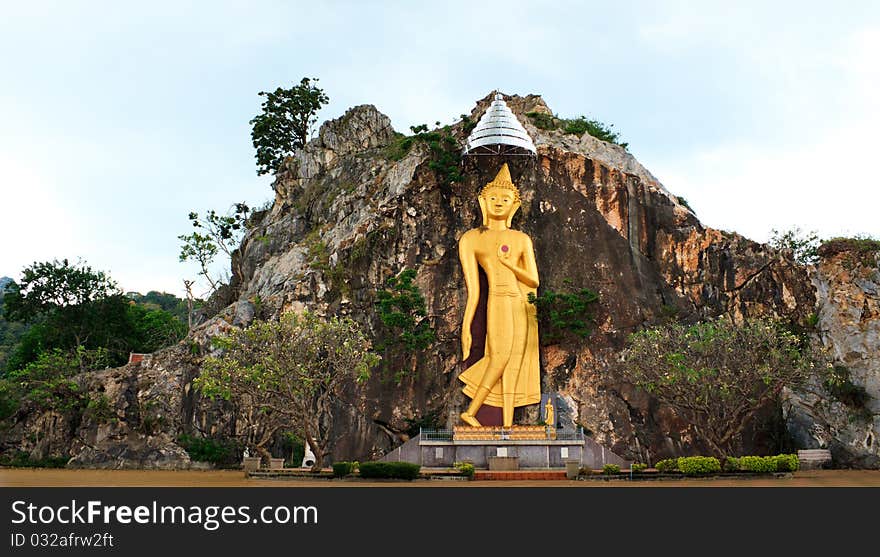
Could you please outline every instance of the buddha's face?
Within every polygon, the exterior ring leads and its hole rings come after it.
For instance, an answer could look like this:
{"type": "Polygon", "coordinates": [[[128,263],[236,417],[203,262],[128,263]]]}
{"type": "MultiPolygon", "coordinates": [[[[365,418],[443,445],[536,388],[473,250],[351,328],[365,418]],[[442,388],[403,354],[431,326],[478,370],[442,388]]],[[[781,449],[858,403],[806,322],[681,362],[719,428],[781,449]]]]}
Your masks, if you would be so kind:
{"type": "Polygon", "coordinates": [[[486,203],[486,208],[491,218],[498,219],[506,219],[510,214],[515,202],[514,192],[504,188],[493,187],[484,192],[483,196],[486,203]]]}

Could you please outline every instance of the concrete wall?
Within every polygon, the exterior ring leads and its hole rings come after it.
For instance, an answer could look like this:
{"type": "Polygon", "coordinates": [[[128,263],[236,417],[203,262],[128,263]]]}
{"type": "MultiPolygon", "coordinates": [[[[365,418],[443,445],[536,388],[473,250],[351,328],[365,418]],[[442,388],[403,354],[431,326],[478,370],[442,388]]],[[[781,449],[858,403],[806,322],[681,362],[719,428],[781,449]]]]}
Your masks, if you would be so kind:
{"type": "Polygon", "coordinates": [[[381,461],[403,461],[418,464],[428,468],[443,468],[452,467],[453,462],[469,460],[478,468],[488,468],[488,456],[499,456],[498,448],[506,449],[507,455],[519,457],[519,468],[564,468],[566,460],[578,460],[582,466],[588,466],[594,469],[601,469],[604,464],[617,464],[626,469],[631,463],[608,450],[589,438],[579,441],[422,441],[419,435],[384,456],[381,461]],[[567,448],[567,457],[562,455],[567,448]]]}

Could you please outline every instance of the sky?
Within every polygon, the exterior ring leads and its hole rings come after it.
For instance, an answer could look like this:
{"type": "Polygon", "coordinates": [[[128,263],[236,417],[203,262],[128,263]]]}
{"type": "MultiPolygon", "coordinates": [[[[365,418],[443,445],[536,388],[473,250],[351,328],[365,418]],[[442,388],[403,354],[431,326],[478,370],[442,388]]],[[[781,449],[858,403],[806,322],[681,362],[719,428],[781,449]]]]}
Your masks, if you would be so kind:
{"type": "Polygon", "coordinates": [[[420,123],[451,122],[495,88],[507,94],[541,94],[554,112],[564,117],[585,115],[613,125],[634,155],[672,192],[685,198],[704,224],[766,242],[771,231],[799,227],[823,237],[864,234],[880,237],[880,187],[876,167],[880,121],[880,2],[773,2],[391,2],[97,2],[0,1],[0,274],[17,278],[31,262],[65,258],[83,261],[110,274],[124,291],[163,290],[183,295],[183,279],[196,277],[195,266],[178,262],[179,235],[190,232],[189,211],[224,210],[240,200],[256,206],[272,198],[271,178],[257,175],[248,121],[260,111],[259,91],[292,86],[305,76],[316,77],[331,100],[320,112],[320,121],[338,117],[349,107],[368,102],[389,116],[398,132],[420,123]]]}

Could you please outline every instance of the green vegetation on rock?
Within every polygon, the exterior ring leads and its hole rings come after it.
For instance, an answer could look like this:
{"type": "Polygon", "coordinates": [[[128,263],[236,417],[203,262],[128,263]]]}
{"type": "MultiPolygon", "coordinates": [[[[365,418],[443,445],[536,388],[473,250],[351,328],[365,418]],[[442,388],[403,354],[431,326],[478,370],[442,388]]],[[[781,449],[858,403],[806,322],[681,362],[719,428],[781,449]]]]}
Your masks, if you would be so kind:
{"type": "Polygon", "coordinates": [[[557,342],[569,336],[573,336],[581,339],[587,337],[591,333],[593,320],[590,310],[591,305],[599,299],[598,294],[586,288],[573,288],[571,279],[564,279],[565,289],[559,292],[546,288],[542,289],[542,293],[537,296],[529,292],[528,301],[536,306],[542,342],[546,344],[557,342]]]}
{"type": "Polygon", "coordinates": [[[387,289],[379,290],[376,294],[375,307],[383,328],[376,343],[376,349],[383,352],[384,367],[387,372],[391,372],[391,366],[397,366],[393,373],[398,382],[414,369],[413,364],[418,360],[413,358],[431,346],[437,337],[428,317],[424,297],[415,282],[416,273],[415,269],[405,269],[397,275],[386,280],[387,289]]]}
{"type": "Polygon", "coordinates": [[[628,143],[620,141],[620,135],[612,130],[613,124],[607,125],[597,120],[581,116],[571,119],[566,119],[553,115],[540,112],[530,112],[525,115],[530,118],[533,124],[540,129],[551,130],[561,129],[565,133],[579,135],[586,133],[596,138],[619,146],[628,149],[628,143]]]}
{"type": "Polygon", "coordinates": [[[387,147],[385,152],[388,159],[398,161],[405,157],[416,143],[424,143],[429,149],[432,159],[429,163],[429,167],[441,177],[441,181],[447,185],[461,181],[462,177],[460,167],[461,155],[457,140],[452,133],[452,127],[446,126],[429,132],[427,125],[423,124],[418,126],[411,126],[412,136],[397,135],[396,140],[387,147]]]}

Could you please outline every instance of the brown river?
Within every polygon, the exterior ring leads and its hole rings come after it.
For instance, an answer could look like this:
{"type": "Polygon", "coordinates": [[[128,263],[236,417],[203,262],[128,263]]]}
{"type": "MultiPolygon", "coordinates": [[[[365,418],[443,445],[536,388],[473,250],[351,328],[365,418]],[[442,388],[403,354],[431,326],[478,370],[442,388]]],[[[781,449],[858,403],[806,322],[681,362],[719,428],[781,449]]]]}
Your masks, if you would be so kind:
{"type": "Polygon", "coordinates": [[[164,471],[128,470],[14,469],[0,469],[0,487],[79,487],[83,486],[130,487],[359,487],[381,486],[388,487],[625,487],[880,487],[880,470],[818,470],[800,471],[787,478],[713,479],[646,481],[499,481],[452,481],[374,482],[357,480],[250,479],[241,471],[164,471]]]}

